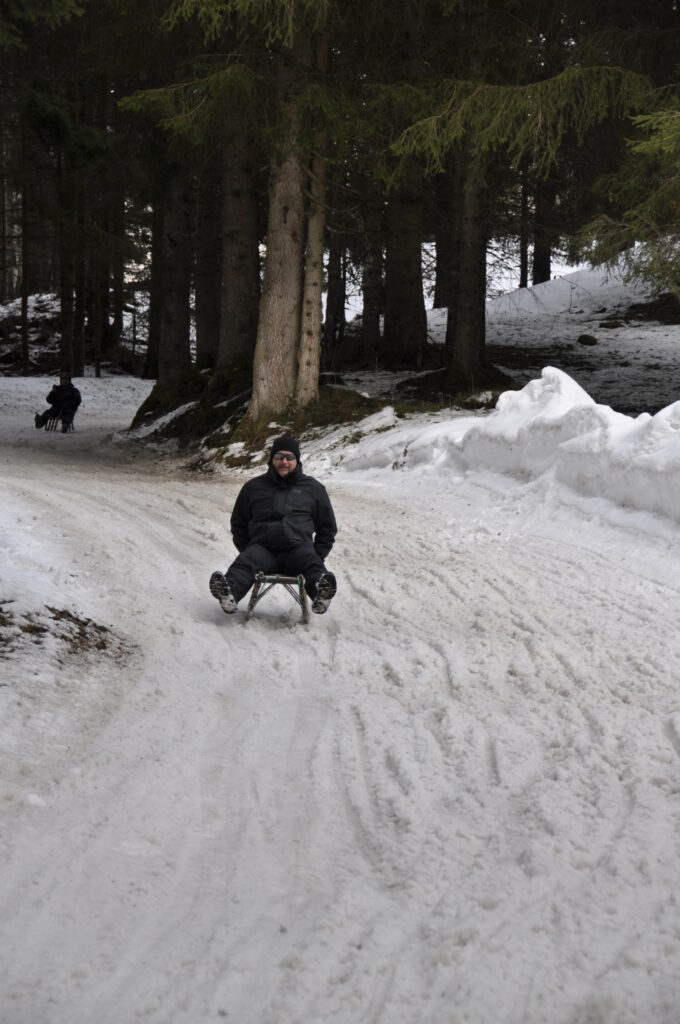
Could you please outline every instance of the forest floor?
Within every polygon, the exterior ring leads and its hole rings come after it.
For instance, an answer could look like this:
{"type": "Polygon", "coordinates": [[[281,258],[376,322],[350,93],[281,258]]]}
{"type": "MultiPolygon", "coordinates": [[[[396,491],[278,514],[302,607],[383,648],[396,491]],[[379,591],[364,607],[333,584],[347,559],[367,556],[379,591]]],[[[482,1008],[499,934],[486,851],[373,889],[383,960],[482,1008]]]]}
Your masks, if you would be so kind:
{"type": "MultiPolygon", "coordinates": [[[[677,376],[680,363],[680,304],[670,295],[657,296],[645,285],[630,286],[617,274],[583,268],[536,287],[508,292],[487,302],[486,345],[487,363],[506,377],[507,385],[519,387],[540,374],[542,366],[556,366],[577,380],[594,399],[627,414],[654,412],[675,400],[677,376]]],[[[342,365],[342,352],[325,358],[334,364],[324,379],[339,379],[371,396],[395,399],[438,398],[437,374],[397,373],[370,370],[342,365]]],[[[58,364],[58,307],[54,296],[32,296],[29,305],[29,347],[33,373],[57,373],[58,364]]],[[[20,304],[17,300],[0,308],[0,372],[17,374],[20,364],[20,304]]],[[[132,316],[126,312],[122,342],[109,355],[103,366],[106,374],[134,364],[141,369],[145,346],[132,344],[132,316]]],[[[429,344],[428,363],[435,366],[440,362],[446,331],[446,309],[431,309],[427,311],[429,344]]],[[[350,332],[358,330],[358,321],[348,326],[350,332]]]]}

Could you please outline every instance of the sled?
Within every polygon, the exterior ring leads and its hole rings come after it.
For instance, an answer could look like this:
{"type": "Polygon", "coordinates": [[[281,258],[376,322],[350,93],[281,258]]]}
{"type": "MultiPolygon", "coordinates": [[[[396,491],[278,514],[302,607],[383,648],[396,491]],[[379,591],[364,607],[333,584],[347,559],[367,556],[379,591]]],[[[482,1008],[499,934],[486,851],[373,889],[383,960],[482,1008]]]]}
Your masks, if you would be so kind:
{"type": "Polygon", "coordinates": [[[63,420],[60,413],[48,418],[45,424],[45,431],[55,431],[61,428],[62,432],[70,432],[74,430],[73,420],[63,420]]]}
{"type": "Polygon", "coordinates": [[[260,571],[256,575],[246,613],[246,621],[251,618],[257,604],[275,585],[282,585],[301,608],[301,623],[308,624],[309,618],[309,608],[304,576],[300,575],[296,576],[267,575],[260,571]]]}

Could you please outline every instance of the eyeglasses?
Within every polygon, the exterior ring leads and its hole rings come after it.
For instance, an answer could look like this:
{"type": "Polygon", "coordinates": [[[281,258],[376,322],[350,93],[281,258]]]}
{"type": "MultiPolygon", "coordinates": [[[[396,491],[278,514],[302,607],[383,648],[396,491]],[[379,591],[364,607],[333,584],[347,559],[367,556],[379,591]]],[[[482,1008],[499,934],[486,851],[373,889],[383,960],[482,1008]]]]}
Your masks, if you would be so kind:
{"type": "Polygon", "coordinates": [[[284,461],[291,462],[296,461],[297,457],[293,454],[285,453],[278,453],[273,455],[273,461],[284,461]]]}

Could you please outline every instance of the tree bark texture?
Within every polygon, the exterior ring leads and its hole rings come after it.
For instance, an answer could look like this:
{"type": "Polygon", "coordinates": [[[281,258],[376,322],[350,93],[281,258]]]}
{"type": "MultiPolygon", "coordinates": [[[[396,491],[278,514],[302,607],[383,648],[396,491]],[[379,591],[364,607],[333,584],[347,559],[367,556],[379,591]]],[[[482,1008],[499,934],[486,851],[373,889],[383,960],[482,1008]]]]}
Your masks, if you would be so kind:
{"type": "Polygon", "coordinates": [[[165,285],[164,256],[165,249],[163,241],[165,229],[166,203],[165,187],[159,186],[153,201],[152,212],[151,262],[150,275],[148,321],[147,349],[143,377],[147,379],[157,379],[158,373],[161,328],[161,320],[162,298],[165,285]]]}
{"type": "Polygon", "coordinates": [[[411,161],[404,181],[395,188],[388,202],[386,214],[386,268],[384,329],[382,341],[382,359],[385,366],[420,368],[422,364],[427,333],[427,326],[422,284],[421,250],[422,232],[422,175],[420,167],[415,161],[411,161]]]}
{"type": "Polygon", "coordinates": [[[366,358],[372,366],[376,365],[381,345],[380,320],[383,309],[383,284],[382,279],[383,267],[382,226],[383,213],[382,200],[376,195],[375,202],[369,202],[365,216],[365,244],[362,274],[362,296],[363,300],[362,323],[362,347],[366,358]]]}
{"type": "Polygon", "coordinates": [[[437,177],[434,183],[435,234],[435,277],[433,301],[433,308],[447,308],[451,302],[453,228],[452,223],[452,202],[453,198],[452,171],[450,167],[445,173],[437,177]]]}
{"type": "Polygon", "coordinates": [[[162,233],[163,257],[163,286],[161,296],[160,339],[158,366],[158,382],[174,387],[191,366],[190,337],[190,293],[193,246],[192,230],[193,218],[191,181],[185,170],[181,169],[174,174],[170,186],[162,233]]]}
{"type": "Polygon", "coordinates": [[[194,277],[196,337],[196,366],[198,370],[213,369],[216,365],[220,331],[222,241],[221,233],[223,197],[221,176],[222,164],[222,150],[216,147],[206,159],[201,169],[198,182],[196,224],[196,255],[194,277]]]}
{"type": "Polygon", "coordinates": [[[109,322],[110,292],[110,262],[107,247],[101,242],[107,233],[107,225],[104,219],[104,212],[100,205],[95,212],[97,217],[96,230],[100,237],[98,243],[91,248],[87,263],[86,292],[86,300],[89,337],[93,345],[93,353],[95,376],[100,378],[102,355],[111,343],[111,334],[109,322]]]}
{"type": "Polygon", "coordinates": [[[461,157],[454,178],[454,225],[457,229],[454,239],[454,254],[452,280],[452,300],[448,312],[446,344],[447,373],[452,390],[471,386],[484,364],[485,347],[486,259],[487,226],[483,196],[483,188],[478,175],[467,175],[467,162],[461,157]]]}
{"type": "Polygon", "coordinates": [[[75,365],[74,352],[74,338],[75,322],[74,293],[75,285],[73,267],[73,257],[71,253],[66,251],[66,247],[62,245],[60,263],[60,368],[67,370],[74,376],[82,374],[82,368],[75,365]]]}
{"type": "Polygon", "coordinates": [[[307,241],[305,258],[301,328],[296,389],[296,402],[302,408],[318,397],[319,376],[321,353],[323,270],[326,172],[325,135],[321,134],[317,139],[318,151],[312,163],[310,208],[307,223],[307,241]]]}
{"type": "Polygon", "coordinates": [[[221,179],[222,157],[220,148],[216,147],[204,163],[199,178],[196,218],[196,266],[194,272],[194,287],[196,303],[196,370],[212,370],[216,366],[219,337],[222,266],[222,183],[221,179]]]}
{"type": "Polygon", "coordinates": [[[552,247],[555,241],[556,233],[553,226],[554,216],[555,188],[550,182],[539,182],[536,187],[534,195],[533,254],[532,269],[532,284],[536,285],[551,280],[551,263],[552,247]]]}
{"type": "Polygon", "coordinates": [[[435,254],[436,258],[434,291],[433,300],[433,308],[447,308],[450,304],[451,299],[450,290],[452,271],[451,265],[452,261],[451,245],[452,241],[452,227],[450,219],[442,223],[438,223],[435,232],[435,254]]]}
{"type": "Polygon", "coordinates": [[[3,235],[1,255],[2,263],[2,286],[0,290],[0,303],[16,298],[20,294],[21,278],[22,205],[19,184],[23,179],[22,166],[24,129],[19,110],[20,89],[13,61],[4,58],[0,63],[0,119],[1,131],[0,170],[2,177],[3,199],[3,235]]]}
{"type": "Polygon", "coordinates": [[[18,119],[16,113],[16,93],[11,72],[4,61],[4,66],[0,66],[0,157],[0,303],[4,303],[15,297],[15,287],[18,276],[16,249],[16,241],[20,233],[15,208],[14,190],[10,182],[10,168],[16,164],[18,129],[18,119]]]}
{"type": "Polygon", "coordinates": [[[111,327],[115,343],[119,342],[122,335],[124,322],[125,282],[125,263],[124,256],[125,234],[125,220],[124,197],[120,192],[116,197],[113,205],[112,216],[113,249],[111,261],[111,283],[112,287],[111,306],[111,327]]]}
{"type": "Polygon", "coordinates": [[[327,290],[324,329],[324,342],[327,364],[334,365],[343,340],[344,328],[345,302],[346,298],[343,271],[343,259],[345,248],[345,238],[337,233],[331,233],[328,249],[327,272],[327,290]]]}
{"type": "MultiPolygon", "coordinates": [[[[24,180],[21,196],[21,264],[21,356],[22,374],[27,375],[29,370],[28,315],[28,300],[30,288],[29,276],[30,272],[30,254],[29,209],[31,200],[30,177],[28,171],[24,180]]],[[[22,152],[25,158],[26,150],[26,128],[22,133],[22,152]]]]}
{"type": "Polygon", "coordinates": [[[73,359],[72,372],[74,376],[82,376],[84,372],[85,362],[84,340],[85,322],[85,258],[81,251],[76,258],[74,286],[74,314],[73,337],[73,359]]]}
{"type": "Polygon", "coordinates": [[[249,132],[231,133],[225,142],[223,172],[222,272],[221,291],[221,317],[217,367],[222,370],[235,360],[252,360],[257,336],[258,310],[260,295],[259,217],[257,179],[257,152],[249,132]]]}
{"type": "Polygon", "coordinates": [[[284,116],[286,124],[286,139],[281,154],[272,164],[268,193],[269,201],[264,278],[259,308],[258,326],[253,368],[253,390],[248,412],[249,419],[258,420],[266,413],[275,415],[282,412],[294,396],[296,383],[298,347],[301,321],[302,287],[302,266],[305,221],[304,194],[306,175],[299,146],[299,98],[295,91],[295,70],[291,60],[280,59],[281,94],[284,98],[284,116]]]}
{"type": "MultiPolygon", "coordinates": [[[[303,408],[318,397],[321,356],[323,312],[323,268],[328,139],[325,129],[320,129],[316,134],[314,154],[311,165],[309,209],[307,216],[307,241],[305,255],[300,337],[298,356],[298,366],[295,398],[298,405],[303,408]]],[[[328,72],[329,38],[325,33],[317,39],[316,58],[316,71],[322,75],[328,72]]]]}
{"type": "MultiPolygon", "coordinates": [[[[90,310],[89,315],[93,344],[93,355],[95,378],[101,378],[101,361],[104,338],[104,320],[108,319],[105,302],[104,289],[102,278],[106,271],[102,252],[98,247],[92,255],[89,265],[90,310]]],[[[108,287],[108,275],[105,279],[108,287]]]]}
{"type": "Polygon", "coordinates": [[[522,171],[520,179],[520,216],[519,239],[520,260],[519,271],[519,288],[526,288],[528,284],[529,252],[529,205],[528,188],[526,171],[522,171]]]}

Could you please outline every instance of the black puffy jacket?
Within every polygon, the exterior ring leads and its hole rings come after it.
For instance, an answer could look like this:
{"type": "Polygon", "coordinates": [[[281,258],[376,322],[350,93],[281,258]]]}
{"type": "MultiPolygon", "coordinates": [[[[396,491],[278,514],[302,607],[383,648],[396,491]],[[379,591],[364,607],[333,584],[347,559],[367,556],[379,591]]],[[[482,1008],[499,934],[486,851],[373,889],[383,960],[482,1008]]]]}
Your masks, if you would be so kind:
{"type": "Polygon", "coordinates": [[[231,517],[231,528],[234,544],[240,553],[250,542],[258,542],[273,550],[285,550],[304,542],[312,542],[319,556],[324,559],[332,548],[337,530],[335,516],[325,487],[315,479],[303,473],[301,464],[285,478],[280,478],[270,464],[267,472],[247,482],[238,495],[231,517]]]}
{"type": "Polygon", "coordinates": [[[81,396],[79,391],[72,383],[53,385],[47,397],[47,402],[58,413],[65,413],[73,416],[81,403],[81,396]]]}

